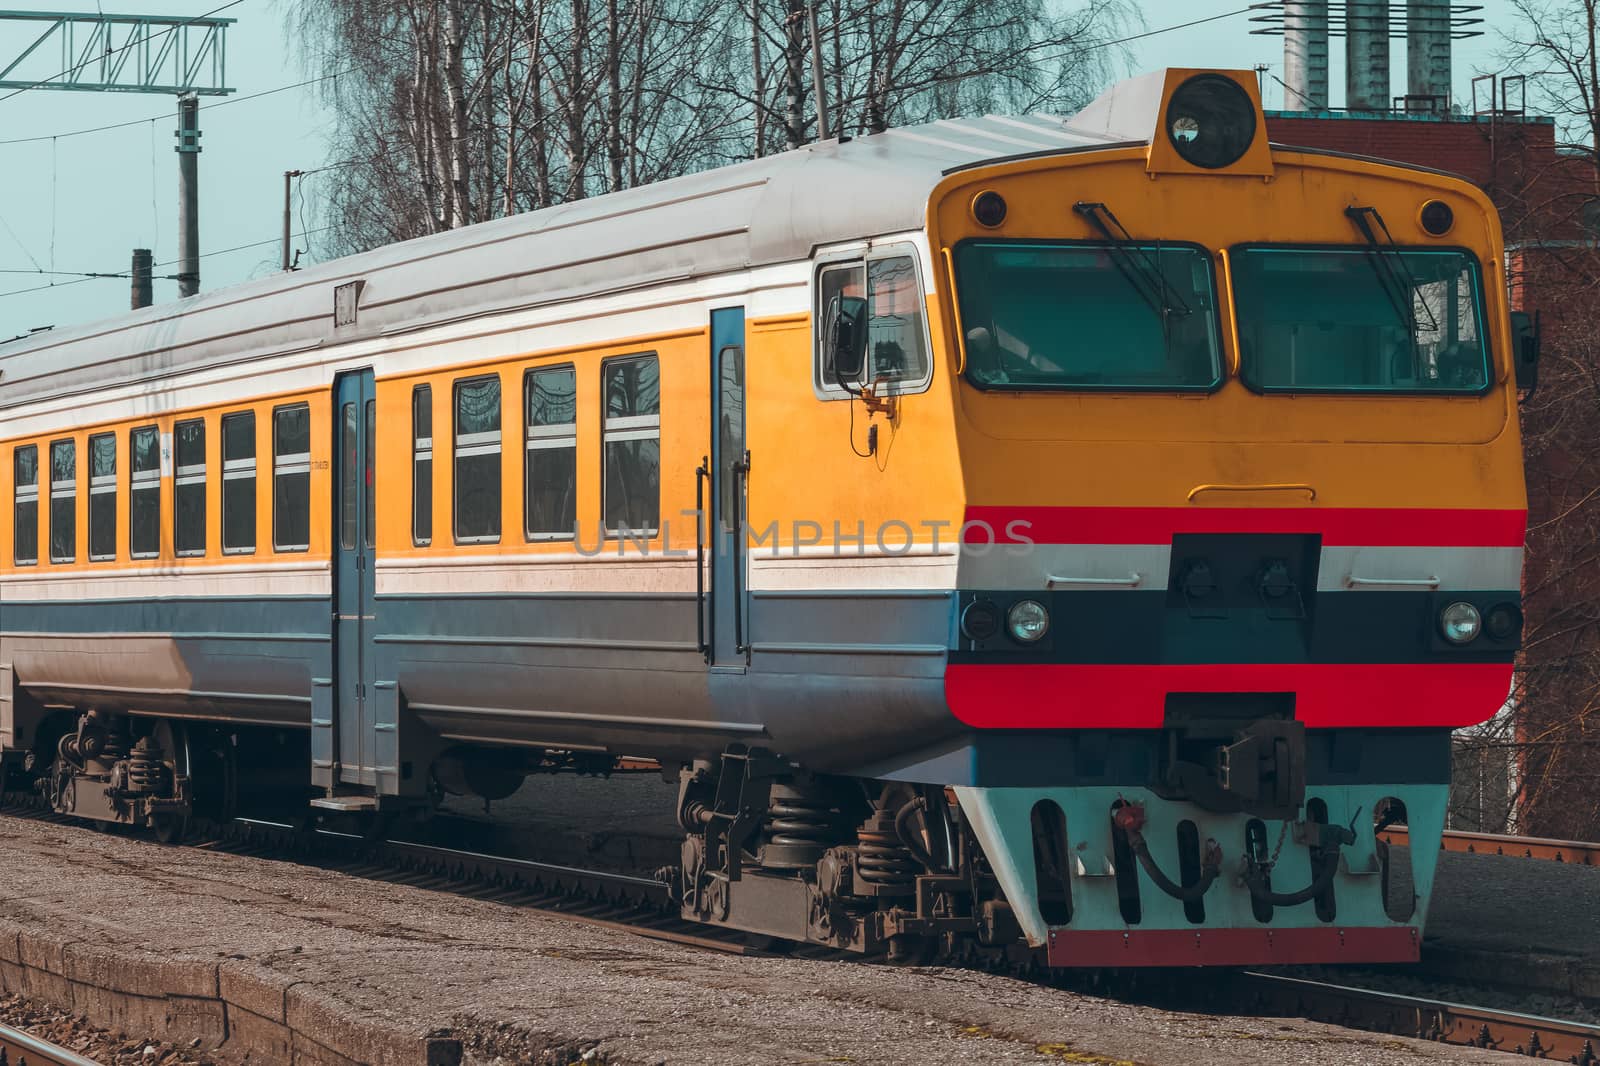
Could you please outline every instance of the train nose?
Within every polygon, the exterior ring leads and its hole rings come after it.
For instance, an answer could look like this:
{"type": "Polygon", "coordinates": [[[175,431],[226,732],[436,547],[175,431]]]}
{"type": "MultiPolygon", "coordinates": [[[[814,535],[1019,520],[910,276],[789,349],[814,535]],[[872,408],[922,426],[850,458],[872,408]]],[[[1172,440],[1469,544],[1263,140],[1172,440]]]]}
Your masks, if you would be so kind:
{"type": "Polygon", "coordinates": [[[1170,801],[1152,790],[1135,788],[956,788],[957,797],[1028,943],[1045,947],[1052,966],[1270,965],[1303,961],[1415,962],[1436,864],[1434,849],[1412,853],[1409,879],[1391,880],[1387,850],[1378,839],[1373,815],[1384,804],[1402,803],[1409,823],[1433,840],[1443,829],[1448,786],[1440,784],[1370,784],[1310,787],[1303,806],[1280,817],[1217,812],[1192,801],[1170,801]]]}

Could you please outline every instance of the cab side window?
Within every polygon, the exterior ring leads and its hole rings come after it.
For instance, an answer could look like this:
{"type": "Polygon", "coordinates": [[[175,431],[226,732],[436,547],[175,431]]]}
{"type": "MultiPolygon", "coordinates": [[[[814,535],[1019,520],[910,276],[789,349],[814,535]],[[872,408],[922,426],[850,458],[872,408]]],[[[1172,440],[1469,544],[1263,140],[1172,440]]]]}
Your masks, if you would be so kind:
{"type": "Polygon", "coordinates": [[[892,254],[822,265],[817,274],[814,337],[817,352],[815,382],[820,392],[842,394],[872,383],[894,382],[912,391],[926,385],[930,373],[925,324],[925,302],[914,259],[910,254],[892,254]],[[829,320],[840,297],[865,297],[868,302],[868,330],[866,364],[860,381],[840,382],[827,341],[829,320]]]}

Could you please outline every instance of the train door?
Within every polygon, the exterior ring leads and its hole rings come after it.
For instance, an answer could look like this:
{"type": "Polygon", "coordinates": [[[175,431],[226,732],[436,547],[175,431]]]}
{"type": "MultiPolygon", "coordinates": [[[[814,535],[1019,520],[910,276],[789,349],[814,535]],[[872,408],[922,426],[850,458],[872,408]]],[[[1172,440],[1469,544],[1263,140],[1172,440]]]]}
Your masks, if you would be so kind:
{"type": "Polygon", "coordinates": [[[375,695],[374,555],[375,535],[374,459],[375,403],[373,371],[369,369],[340,375],[335,383],[334,434],[337,474],[334,487],[334,594],[335,710],[333,723],[338,770],[333,776],[336,785],[375,785],[374,723],[375,695]]]}
{"type": "Polygon", "coordinates": [[[750,463],[745,440],[744,308],[714,309],[711,315],[711,489],[708,522],[711,551],[711,609],[710,660],[714,666],[742,669],[747,664],[749,615],[746,593],[746,487],[750,463]]]}

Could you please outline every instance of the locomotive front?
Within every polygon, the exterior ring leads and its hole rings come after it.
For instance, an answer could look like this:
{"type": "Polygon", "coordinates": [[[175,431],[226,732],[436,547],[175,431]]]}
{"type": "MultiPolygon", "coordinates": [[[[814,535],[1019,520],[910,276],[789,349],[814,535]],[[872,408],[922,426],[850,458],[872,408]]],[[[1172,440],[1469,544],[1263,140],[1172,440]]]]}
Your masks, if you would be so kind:
{"type": "Polygon", "coordinates": [[[953,334],[961,382],[954,394],[966,499],[953,646],[944,682],[949,711],[970,730],[939,762],[960,767],[956,795],[1024,936],[1056,965],[1156,965],[1415,960],[1449,794],[1451,729],[1485,721],[1507,702],[1522,622],[1519,588],[1525,509],[1515,397],[1537,345],[1508,315],[1499,221],[1489,200],[1462,179],[1366,160],[1269,145],[1254,79],[1249,73],[1171,70],[1120,85],[1068,124],[1090,133],[1151,129],[1148,142],[973,168],[948,175],[929,207],[929,242],[944,267],[940,314],[953,334]],[[1378,834],[1394,822],[1410,826],[1411,853],[1389,851],[1378,834]]]}

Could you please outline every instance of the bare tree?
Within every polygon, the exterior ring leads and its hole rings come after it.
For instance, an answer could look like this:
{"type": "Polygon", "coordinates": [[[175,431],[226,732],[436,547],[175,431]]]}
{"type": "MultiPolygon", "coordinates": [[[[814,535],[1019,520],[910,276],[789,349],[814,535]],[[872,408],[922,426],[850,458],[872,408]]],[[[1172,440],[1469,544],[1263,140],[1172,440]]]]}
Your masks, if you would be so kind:
{"type": "MultiPolygon", "coordinates": [[[[344,165],[324,178],[324,205],[337,251],[355,250],[803,145],[815,137],[807,0],[745,0],[745,7],[707,0],[299,0],[291,12],[308,67],[333,76],[324,84],[337,119],[332,148],[344,165]]],[[[1110,42],[1137,16],[1131,0],[1085,0],[1070,10],[1063,0],[817,0],[824,68],[841,131],[864,135],[899,124],[990,110],[1070,109],[1088,99],[1124,57],[1110,42]]]]}
{"type": "Polygon", "coordinates": [[[1503,68],[1525,76],[1532,110],[1555,118],[1555,141],[1527,150],[1539,127],[1503,124],[1495,135],[1507,139],[1487,189],[1499,205],[1510,255],[1510,279],[1517,302],[1542,316],[1544,340],[1540,388],[1521,408],[1530,511],[1523,585],[1527,622],[1509,711],[1474,732],[1470,740],[1479,752],[1498,751],[1513,783],[1504,798],[1506,820],[1525,833],[1591,839],[1600,834],[1600,340],[1592,326],[1600,310],[1600,256],[1595,246],[1600,190],[1600,87],[1596,53],[1598,0],[1509,0],[1514,17],[1502,35],[1503,68]]]}

